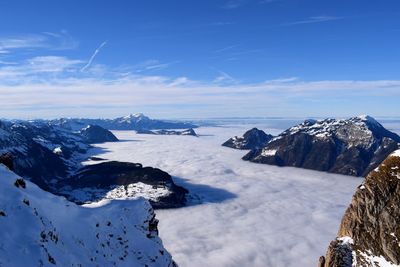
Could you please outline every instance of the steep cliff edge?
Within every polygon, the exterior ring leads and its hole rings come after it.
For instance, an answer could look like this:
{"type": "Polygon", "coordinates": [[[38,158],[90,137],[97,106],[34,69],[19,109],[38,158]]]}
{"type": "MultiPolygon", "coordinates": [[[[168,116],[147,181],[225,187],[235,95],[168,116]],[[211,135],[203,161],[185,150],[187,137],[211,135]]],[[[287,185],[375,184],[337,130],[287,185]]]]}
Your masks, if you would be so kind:
{"type": "Polygon", "coordinates": [[[371,266],[381,267],[386,266],[399,266],[400,262],[400,150],[392,154],[376,169],[369,174],[362,185],[360,185],[354,195],[351,203],[344,215],[336,238],[329,246],[325,257],[320,257],[319,267],[338,267],[371,266]]]}

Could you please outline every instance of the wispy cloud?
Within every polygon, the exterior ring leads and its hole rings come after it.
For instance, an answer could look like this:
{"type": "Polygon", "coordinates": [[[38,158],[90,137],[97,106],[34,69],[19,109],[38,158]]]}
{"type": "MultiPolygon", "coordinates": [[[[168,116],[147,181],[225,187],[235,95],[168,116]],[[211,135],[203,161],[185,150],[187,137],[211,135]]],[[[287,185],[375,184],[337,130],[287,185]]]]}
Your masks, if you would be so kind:
{"type": "Polygon", "coordinates": [[[236,45],[232,45],[226,46],[222,48],[218,49],[213,52],[218,53],[219,53],[229,50],[233,49],[241,45],[237,44],[234,44],[236,45]]]}
{"type": "Polygon", "coordinates": [[[48,45],[46,41],[46,38],[42,35],[24,35],[26,36],[22,36],[6,37],[0,38],[0,49],[1,53],[10,53],[11,50],[25,48],[32,48],[47,47],[48,45]]]}
{"type": "Polygon", "coordinates": [[[280,1],[282,0],[228,0],[227,3],[226,1],[222,7],[222,8],[227,9],[235,9],[239,8],[248,4],[269,4],[275,2],[280,1]]]}
{"type": "Polygon", "coordinates": [[[247,1],[245,0],[230,0],[226,2],[222,7],[222,8],[227,9],[235,9],[240,7],[245,4],[246,4],[247,1]]]}
{"type": "Polygon", "coordinates": [[[90,67],[93,61],[102,48],[107,44],[107,41],[102,42],[99,46],[94,52],[85,66],[81,68],[81,72],[83,72],[90,67]]]}
{"type": "Polygon", "coordinates": [[[236,24],[233,22],[224,21],[221,21],[217,22],[213,22],[206,25],[213,26],[227,26],[236,24]]]}
{"type": "Polygon", "coordinates": [[[156,71],[168,68],[169,67],[174,64],[178,63],[180,61],[175,61],[171,62],[163,63],[158,60],[154,59],[150,59],[138,64],[135,66],[137,74],[138,73],[149,71],[156,71]]]}
{"type": "Polygon", "coordinates": [[[219,84],[229,84],[238,83],[238,81],[230,75],[227,73],[223,71],[218,71],[219,73],[219,75],[215,78],[213,82],[219,84]]]}
{"type": "Polygon", "coordinates": [[[301,20],[284,24],[281,25],[283,26],[290,26],[295,25],[308,24],[325,22],[344,19],[342,17],[330,16],[323,15],[321,16],[316,16],[310,17],[304,20],[301,20]]]}
{"type": "Polygon", "coordinates": [[[62,31],[59,33],[45,32],[38,34],[30,34],[11,36],[0,37],[0,54],[10,54],[13,50],[32,49],[39,49],[62,50],[73,49],[78,46],[78,42],[71,37],[66,31],[62,31]]]}

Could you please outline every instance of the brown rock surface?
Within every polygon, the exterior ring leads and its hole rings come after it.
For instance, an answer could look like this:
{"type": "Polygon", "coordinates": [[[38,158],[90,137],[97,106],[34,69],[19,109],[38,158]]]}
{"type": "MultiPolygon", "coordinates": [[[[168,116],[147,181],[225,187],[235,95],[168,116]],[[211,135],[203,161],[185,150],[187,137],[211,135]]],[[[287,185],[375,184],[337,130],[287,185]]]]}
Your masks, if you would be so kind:
{"type": "Polygon", "coordinates": [[[344,215],[338,233],[338,239],[331,242],[325,258],[321,260],[318,266],[323,267],[372,266],[389,266],[380,264],[377,256],[382,261],[394,266],[400,264],[400,156],[389,156],[378,168],[370,173],[366,178],[364,183],[360,185],[354,195],[351,203],[344,215]],[[339,240],[345,237],[350,237],[352,242],[343,242],[339,240]]]}

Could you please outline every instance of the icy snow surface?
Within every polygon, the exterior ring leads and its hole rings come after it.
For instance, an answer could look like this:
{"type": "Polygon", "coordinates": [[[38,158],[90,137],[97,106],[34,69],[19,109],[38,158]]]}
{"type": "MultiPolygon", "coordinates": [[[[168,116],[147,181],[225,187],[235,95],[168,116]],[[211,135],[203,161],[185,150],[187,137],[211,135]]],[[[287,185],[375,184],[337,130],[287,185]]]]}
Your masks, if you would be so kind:
{"type": "MultiPolygon", "coordinates": [[[[362,179],[358,178],[293,168],[284,168],[242,161],[243,152],[220,145],[232,136],[239,135],[255,125],[241,125],[228,127],[207,127],[196,129],[200,137],[196,138],[189,136],[169,136],[137,135],[132,131],[116,131],[112,132],[123,142],[101,144],[97,146],[105,148],[106,152],[97,156],[113,160],[138,162],[146,166],[158,167],[173,175],[176,183],[185,187],[192,193],[190,206],[178,209],[156,211],[159,223],[160,237],[180,267],[208,267],[240,266],[267,267],[316,266],[319,256],[323,255],[330,241],[334,239],[341,219],[358,185],[362,183],[362,179]]],[[[268,133],[276,134],[280,131],[263,128],[268,133]]]]}

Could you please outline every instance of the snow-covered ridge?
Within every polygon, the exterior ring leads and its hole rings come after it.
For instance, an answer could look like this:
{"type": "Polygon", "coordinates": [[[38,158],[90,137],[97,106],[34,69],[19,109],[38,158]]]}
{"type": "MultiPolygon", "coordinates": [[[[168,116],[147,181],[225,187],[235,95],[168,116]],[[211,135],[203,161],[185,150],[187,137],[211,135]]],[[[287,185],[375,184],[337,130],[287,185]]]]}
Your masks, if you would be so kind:
{"type": "Polygon", "coordinates": [[[148,117],[141,113],[137,113],[135,114],[131,114],[123,117],[119,117],[114,119],[97,119],[75,118],[63,118],[47,121],[50,125],[54,125],[62,127],[68,129],[77,131],[90,124],[97,125],[109,130],[134,130],[145,129],[149,130],[156,129],[179,129],[194,128],[197,126],[187,122],[161,120],[153,119],[148,117]]]}
{"type": "Polygon", "coordinates": [[[19,180],[20,178],[0,164],[0,266],[117,266],[174,266],[171,256],[164,248],[161,241],[157,235],[157,222],[154,218],[154,213],[149,203],[143,199],[127,201],[110,201],[102,203],[95,208],[81,207],[67,201],[63,198],[55,196],[40,189],[35,185],[27,181],[19,180]]]}
{"type": "Polygon", "coordinates": [[[320,137],[327,137],[331,136],[337,132],[339,128],[348,126],[352,126],[358,129],[367,133],[371,133],[371,126],[383,128],[383,126],[373,118],[367,115],[360,115],[362,116],[355,117],[348,119],[332,119],[332,118],[321,120],[308,120],[298,125],[292,127],[285,131],[281,135],[293,134],[299,132],[320,137]]]}

